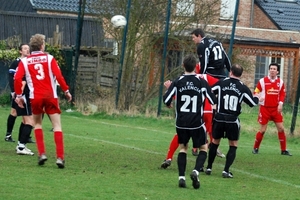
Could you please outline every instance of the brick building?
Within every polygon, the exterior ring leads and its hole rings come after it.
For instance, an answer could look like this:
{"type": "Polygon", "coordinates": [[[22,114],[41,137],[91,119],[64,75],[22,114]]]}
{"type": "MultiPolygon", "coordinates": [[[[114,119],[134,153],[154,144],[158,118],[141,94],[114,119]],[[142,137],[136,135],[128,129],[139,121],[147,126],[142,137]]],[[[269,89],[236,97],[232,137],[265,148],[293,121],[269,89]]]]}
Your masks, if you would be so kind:
{"type": "MultiPolygon", "coordinates": [[[[281,66],[280,76],[285,82],[287,90],[287,96],[286,101],[293,102],[295,97],[294,94],[297,89],[299,70],[300,25],[300,0],[243,0],[239,2],[234,39],[233,48],[235,54],[234,58],[240,58],[237,60],[244,60],[251,66],[246,68],[242,78],[243,82],[253,89],[260,78],[268,74],[268,64],[275,61],[281,66]]],[[[218,39],[222,41],[224,47],[228,50],[229,44],[231,37],[234,14],[236,4],[236,0],[222,0],[216,6],[217,14],[214,15],[213,23],[207,24],[193,24],[185,34],[187,40],[191,40],[189,34],[194,27],[205,27],[205,32],[212,37],[219,37],[218,39]]],[[[192,2],[188,0],[180,0],[182,6],[183,2],[192,2]]],[[[173,51],[180,51],[178,49],[170,47],[173,51]]],[[[192,14],[198,10],[196,9],[190,12],[192,14]]],[[[189,7],[192,8],[197,8],[197,5],[189,7]]]]}

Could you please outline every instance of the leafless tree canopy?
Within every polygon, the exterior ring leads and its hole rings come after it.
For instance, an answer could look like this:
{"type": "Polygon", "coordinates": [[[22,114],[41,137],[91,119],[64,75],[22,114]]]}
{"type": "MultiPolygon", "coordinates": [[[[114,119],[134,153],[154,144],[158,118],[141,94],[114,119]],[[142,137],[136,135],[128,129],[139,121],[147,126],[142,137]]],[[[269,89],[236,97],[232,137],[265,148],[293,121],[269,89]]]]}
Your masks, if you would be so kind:
{"type": "MultiPolygon", "coordinates": [[[[181,67],[183,56],[187,53],[195,51],[195,45],[192,41],[190,35],[191,30],[200,27],[205,29],[207,24],[211,24],[219,11],[219,0],[211,0],[197,1],[193,0],[177,1],[172,1],[168,40],[167,59],[163,64],[163,47],[168,1],[164,0],[131,0],[130,16],[128,22],[128,29],[125,53],[121,83],[119,106],[127,110],[131,105],[140,106],[150,99],[158,97],[158,89],[160,84],[161,68],[165,64],[165,79],[174,78],[182,72],[181,67]]],[[[91,4],[87,5],[92,7],[99,15],[99,20],[101,20],[105,29],[106,37],[110,37],[117,41],[119,45],[118,51],[122,50],[121,49],[122,38],[124,33],[123,29],[117,29],[113,28],[110,22],[111,17],[115,15],[121,15],[126,16],[127,0],[93,0],[91,4]]]]}

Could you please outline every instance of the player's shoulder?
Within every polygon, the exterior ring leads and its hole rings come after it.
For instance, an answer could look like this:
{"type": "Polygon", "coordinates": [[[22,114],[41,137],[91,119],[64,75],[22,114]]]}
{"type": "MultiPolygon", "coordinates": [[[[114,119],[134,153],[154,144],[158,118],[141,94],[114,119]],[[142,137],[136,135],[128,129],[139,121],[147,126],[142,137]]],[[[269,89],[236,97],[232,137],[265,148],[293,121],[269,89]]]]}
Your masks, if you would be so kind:
{"type": "Polygon", "coordinates": [[[10,69],[16,69],[20,61],[20,58],[18,58],[13,61],[12,62],[9,68],[10,69]]]}

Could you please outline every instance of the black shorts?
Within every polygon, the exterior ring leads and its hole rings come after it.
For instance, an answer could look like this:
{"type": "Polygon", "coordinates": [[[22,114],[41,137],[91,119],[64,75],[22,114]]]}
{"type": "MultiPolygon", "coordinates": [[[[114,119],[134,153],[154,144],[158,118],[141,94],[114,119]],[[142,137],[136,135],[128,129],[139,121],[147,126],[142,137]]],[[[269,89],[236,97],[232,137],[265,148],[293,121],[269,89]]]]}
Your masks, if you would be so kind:
{"type": "Polygon", "coordinates": [[[15,99],[12,98],[12,95],[10,95],[11,104],[11,108],[16,109],[17,106],[18,108],[17,102],[16,104],[15,99]]]}
{"type": "Polygon", "coordinates": [[[25,96],[26,102],[24,105],[24,108],[20,108],[15,102],[14,100],[12,103],[12,108],[15,108],[17,113],[17,116],[28,116],[32,115],[31,103],[29,97],[30,96],[25,96]],[[13,107],[13,105],[14,103],[15,104],[14,106],[16,107],[13,107]]]}
{"type": "Polygon", "coordinates": [[[193,148],[199,148],[207,142],[207,137],[206,133],[205,128],[203,125],[201,128],[195,129],[189,130],[191,129],[182,129],[176,128],[176,130],[178,137],[178,143],[181,144],[187,145],[190,139],[191,138],[192,138],[193,146],[193,148]]]}
{"type": "Polygon", "coordinates": [[[240,130],[240,122],[238,118],[235,122],[227,123],[229,122],[221,122],[214,120],[213,122],[213,126],[212,135],[214,139],[228,138],[228,140],[239,140],[240,130]]]}

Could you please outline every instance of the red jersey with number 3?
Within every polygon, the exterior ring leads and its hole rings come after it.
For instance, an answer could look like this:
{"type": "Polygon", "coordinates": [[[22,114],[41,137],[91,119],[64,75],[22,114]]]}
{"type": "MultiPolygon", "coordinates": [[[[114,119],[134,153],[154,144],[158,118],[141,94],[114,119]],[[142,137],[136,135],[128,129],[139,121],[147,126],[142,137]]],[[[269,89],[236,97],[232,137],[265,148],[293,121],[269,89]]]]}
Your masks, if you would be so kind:
{"type": "Polygon", "coordinates": [[[63,91],[67,91],[69,88],[65,81],[63,77],[60,69],[55,59],[52,55],[47,54],[40,51],[35,51],[30,55],[22,59],[19,64],[14,78],[15,80],[14,88],[17,95],[22,94],[22,79],[25,75],[28,86],[30,90],[30,99],[39,98],[57,98],[56,85],[56,79],[60,86],[63,91]]]}

